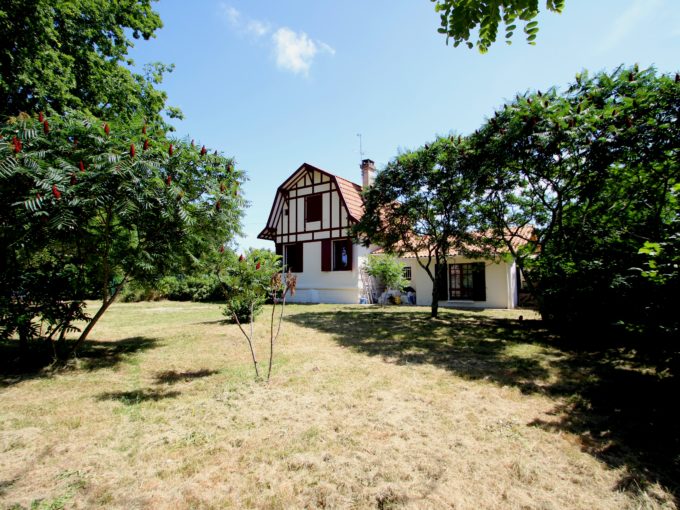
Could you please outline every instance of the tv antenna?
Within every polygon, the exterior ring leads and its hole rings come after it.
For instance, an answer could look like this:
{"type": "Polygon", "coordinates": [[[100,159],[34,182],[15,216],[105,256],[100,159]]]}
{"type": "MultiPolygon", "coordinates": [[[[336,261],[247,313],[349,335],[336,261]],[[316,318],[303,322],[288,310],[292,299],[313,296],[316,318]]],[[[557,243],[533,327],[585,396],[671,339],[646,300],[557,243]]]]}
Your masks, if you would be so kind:
{"type": "Polygon", "coordinates": [[[364,158],[364,154],[362,146],[362,134],[358,132],[356,136],[359,138],[359,147],[360,159],[363,160],[364,158]]]}

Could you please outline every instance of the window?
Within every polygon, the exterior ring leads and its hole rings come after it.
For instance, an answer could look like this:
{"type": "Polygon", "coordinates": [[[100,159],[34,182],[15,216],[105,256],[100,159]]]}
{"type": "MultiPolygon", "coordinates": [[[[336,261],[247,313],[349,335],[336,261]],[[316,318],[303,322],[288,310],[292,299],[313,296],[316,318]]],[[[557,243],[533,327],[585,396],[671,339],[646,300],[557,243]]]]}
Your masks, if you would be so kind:
{"type": "Polygon", "coordinates": [[[303,273],[303,243],[296,243],[294,244],[289,244],[284,246],[284,265],[294,273],[303,273]]]}
{"type": "Polygon", "coordinates": [[[353,245],[350,239],[336,240],[338,241],[328,240],[323,240],[321,246],[321,271],[351,271],[353,260],[353,245]]]}
{"type": "Polygon", "coordinates": [[[411,281],[412,277],[411,271],[411,267],[409,266],[405,266],[407,267],[403,267],[402,273],[404,278],[407,280],[411,281]]]}
{"type": "Polygon", "coordinates": [[[312,195],[305,198],[305,221],[309,222],[322,221],[322,197],[321,193],[316,195],[312,195]]]}
{"type": "Polygon", "coordinates": [[[350,240],[346,239],[345,240],[335,241],[333,243],[333,270],[335,271],[352,270],[352,244],[350,240]]]}
{"type": "Polygon", "coordinates": [[[470,263],[466,264],[449,264],[449,300],[465,300],[482,301],[486,300],[485,279],[485,267],[484,263],[470,263]]]}

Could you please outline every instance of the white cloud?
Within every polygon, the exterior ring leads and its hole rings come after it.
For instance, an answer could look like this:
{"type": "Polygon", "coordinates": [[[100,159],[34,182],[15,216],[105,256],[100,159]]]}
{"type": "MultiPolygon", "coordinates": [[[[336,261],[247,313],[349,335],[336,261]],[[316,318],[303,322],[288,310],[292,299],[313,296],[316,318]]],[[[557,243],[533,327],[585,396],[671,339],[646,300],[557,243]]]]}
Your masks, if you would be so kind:
{"type": "Polygon", "coordinates": [[[256,38],[260,38],[267,34],[270,30],[270,24],[243,16],[237,9],[223,2],[220,2],[219,7],[221,13],[231,27],[234,28],[236,32],[255,36],[256,38]]]}
{"type": "Polygon", "coordinates": [[[333,48],[329,45],[321,41],[317,41],[317,43],[322,51],[323,51],[330,54],[331,55],[335,55],[335,49],[333,48]]]}
{"type": "MultiPolygon", "coordinates": [[[[320,53],[335,55],[335,49],[323,42],[312,40],[304,31],[297,32],[287,27],[282,27],[277,29],[272,33],[271,40],[273,44],[277,68],[306,76],[307,76],[316,55],[320,53]]],[[[225,2],[219,2],[219,11],[228,24],[238,34],[251,36],[258,41],[273,31],[273,26],[269,23],[244,16],[235,8],[225,2]]]]}
{"type": "Polygon", "coordinates": [[[270,25],[266,23],[256,20],[250,20],[246,26],[246,31],[251,34],[255,35],[257,37],[261,37],[267,34],[270,30],[270,25]]]}
{"type": "Polygon", "coordinates": [[[651,15],[658,10],[660,4],[660,0],[633,0],[629,7],[622,12],[612,23],[612,27],[602,40],[598,49],[600,53],[604,53],[613,49],[626,38],[630,36],[643,20],[651,15]]]}
{"type": "Polygon", "coordinates": [[[222,2],[219,5],[220,10],[227,20],[229,24],[235,27],[240,26],[241,16],[239,11],[233,7],[226,4],[222,2]]]}
{"type": "Polygon", "coordinates": [[[272,36],[275,47],[276,61],[278,68],[307,76],[315,56],[320,52],[328,53],[334,56],[335,50],[327,44],[320,41],[314,41],[307,36],[304,32],[297,33],[289,28],[285,27],[277,29],[272,36]]]}

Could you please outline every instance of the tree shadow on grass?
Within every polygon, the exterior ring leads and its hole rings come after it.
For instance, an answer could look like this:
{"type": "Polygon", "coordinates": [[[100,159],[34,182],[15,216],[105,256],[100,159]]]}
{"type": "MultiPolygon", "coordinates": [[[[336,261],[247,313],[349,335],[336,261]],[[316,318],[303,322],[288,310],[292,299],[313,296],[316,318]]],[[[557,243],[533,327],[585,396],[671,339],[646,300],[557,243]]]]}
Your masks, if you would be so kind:
{"type": "Polygon", "coordinates": [[[133,405],[150,401],[157,401],[170,398],[175,398],[181,394],[179,391],[165,391],[158,389],[148,388],[139,390],[115,392],[107,392],[100,394],[97,398],[97,400],[102,401],[109,400],[118,401],[126,405],[133,405]]]}
{"type": "Polygon", "coordinates": [[[489,318],[473,312],[455,315],[441,311],[439,319],[431,319],[427,311],[401,312],[396,313],[375,309],[298,313],[287,317],[288,321],[331,334],[338,343],[359,352],[378,357],[397,364],[429,364],[445,368],[466,379],[485,379],[504,385],[518,386],[522,391],[531,392],[536,391],[536,385],[547,380],[550,374],[544,363],[532,357],[513,352],[514,347],[520,343],[537,344],[548,342],[551,336],[540,325],[539,321],[518,321],[489,318]]]}
{"type": "Polygon", "coordinates": [[[178,372],[173,370],[160,372],[155,375],[155,384],[174,384],[181,381],[188,382],[192,380],[211,376],[219,372],[216,370],[201,369],[199,370],[178,372]]]}
{"type": "Polygon", "coordinates": [[[51,377],[57,373],[67,370],[80,369],[90,371],[106,368],[110,368],[120,364],[131,355],[157,347],[159,343],[157,339],[138,336],[115,341],[87,340],[80,349],[76,360],[69,360],[64,364],[55,364],[52,350],[44,342],[31,346],[28,357],[20,361],[18,346],[18,342],[14,340],[0,341],[0,387],[12,385],[27,379],[51,377]]]}
{"type": "Polygon", "coordinates": [[[680,389],[677,377],[660,377],[637,352],[622,349],[618,338],[602,339],[599,333],[584,331],[577,340],[552,335],[539,320],[523,321],[493,318],[475,312],[440,310],[440,319],[429,319],[429,310],[413,311],[368,308],[321,312],[305,312],[289,315],[287,321],[330,334],[338,343],[355,351],[398,364],[429,364],[443,368],[466,380],[484,380],[503,386],[514,386],[526,393],[538,393],[561,398],[553,411],[557,420],[537,420],[527,425],[557,432],[566,431],[579,435],[584,450],[612,467],[626,469],[616,489],[636,492],[658,481],[673,494],[676,506],[680,506],[678,498],[680,475],[680,428],[674,414],[680,389]]]}

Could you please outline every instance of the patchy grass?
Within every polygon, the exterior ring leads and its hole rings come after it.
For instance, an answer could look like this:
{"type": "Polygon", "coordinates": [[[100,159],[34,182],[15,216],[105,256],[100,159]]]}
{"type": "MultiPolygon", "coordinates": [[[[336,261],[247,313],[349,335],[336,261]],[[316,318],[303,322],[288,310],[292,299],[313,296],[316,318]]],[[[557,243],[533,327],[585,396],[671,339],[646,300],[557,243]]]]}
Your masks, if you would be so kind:
{"type": "MultiPolygon", "coordinates": [[[[270,385],[254,381],[247,348],[236,326],[224,324],[218,305],[164,302],[114,305],[97,326],[77,365],[67,370],[0,374],[0,502],[7,508],[668,508],[678,506],[673,494],[678,479],[677,428],[671,420],[673,386],[647,368],[604,352],[573,352],[561,347],[529,312],[441,310],[441,319],[429,320],[427,309],[320,305],[290,305],[270,385]]],[[[260,339],[267,338],[267,313],[255,325],[260,339]]],[[[261,341],[258,346],[263,363],[267,345],[261,341]]]]}

